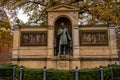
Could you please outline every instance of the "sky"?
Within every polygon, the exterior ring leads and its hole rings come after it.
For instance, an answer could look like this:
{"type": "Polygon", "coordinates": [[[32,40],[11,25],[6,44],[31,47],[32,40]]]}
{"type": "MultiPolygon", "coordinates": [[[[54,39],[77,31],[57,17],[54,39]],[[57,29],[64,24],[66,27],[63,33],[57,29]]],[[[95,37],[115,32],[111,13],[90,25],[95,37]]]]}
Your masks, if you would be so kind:
{"type": "Polygon", "coordinates": [[[28,20],[28,18],[26,14],[24,14],[22,9],[20,9],[17,15],[20,20],[22,20],[25,24],[28,20]]]}

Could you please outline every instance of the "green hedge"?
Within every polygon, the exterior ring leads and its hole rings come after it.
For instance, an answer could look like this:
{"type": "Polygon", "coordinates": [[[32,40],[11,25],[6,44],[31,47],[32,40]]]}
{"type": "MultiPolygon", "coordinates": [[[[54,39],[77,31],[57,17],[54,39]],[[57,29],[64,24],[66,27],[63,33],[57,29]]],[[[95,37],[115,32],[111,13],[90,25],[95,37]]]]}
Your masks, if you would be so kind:
{"type": "Polygon", "coordinates": [[[35,69],[24,69],[23,73],[24,71],[24,80],[44,80],[42,79],[43,77],[43,70],[35,69]]]}
{"type": "Polygon", "coordinates": [[[13,72],[13,65],[11,64],[0,64],[0,75],[0,80],[4,80],[4,79],[1,79],[1,77],[4,78],[5,78],[5,80],[11,80],[12,80],[13,72]]]}
{"type": "Polygon", "coordinates": [[[0,68],[0,77],[11,77],[13,73],[13,68],[0,68]]]}
{"type": "MultiPolygon", "coordinates": [[[[47,73],[46,77],[47,75],[47,80],[75,80],[75,72],[74,70],[70,71],[61,70],[49,69],[48,68],[47,73]]],[[[79,70],[79,80],[100,80],[100,72],[99,68],[95,68],[93,69],[85,69],[79,70]]],[[[24,78],[23,80],[43,80],[43,69],[31,69],[25,68],[23,69],[24,75],[23,74],[24,78]]],[[[13,66],[8,66],[6,67],[0,67],[0,76],[5,76],[3,77],[7,76],[12,77],[13,72],[12,69],[13,71],[13,66]]],[[[111,77],[110,70],[108,67],[105,67],[103,68],[104,72],[104,80],[110,80],[111,77]]],[[[120,78],[120,66],[113,65],[113,71],[114,77],[120,78]]],[[[16,78],[19,80],[20,71],[20,67],[18,66],[17,65],[16,74],[16,78]]]]}
{"type": "Polygon", "coordinates": [[[80,75],[79,79],[80,77],[80,80],[100,80],[100,71],[98,70],[90,70],[86,71],[80,71],[79,77],[80,75]]]}
{"type": "Polygon", "coordinates": [[[50,69],[52,70],[48,70],[47,73],[47,80],[74,80],[74,71],[68,71],[62,70],[58,70],[50,69]]]}

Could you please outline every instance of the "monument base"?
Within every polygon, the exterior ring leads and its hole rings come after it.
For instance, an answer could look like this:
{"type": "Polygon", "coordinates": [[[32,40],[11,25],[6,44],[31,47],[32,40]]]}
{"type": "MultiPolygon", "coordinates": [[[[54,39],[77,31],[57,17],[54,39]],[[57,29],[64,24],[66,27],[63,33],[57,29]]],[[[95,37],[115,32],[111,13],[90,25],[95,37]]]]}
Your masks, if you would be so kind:
{"type": "MultiPolygon", "coordinates": [[[[110,59],[112,58],[91,58],[93,57],[89,58],[91,57],[87,58],[76,58],[72,56],[54,56],[51,58],[22,58],[22,57],[18,59],[14,59],[13,58],[12,63],[20,66],[24,66],[28,68],[37,68],[44,69],[42,68],[47,67],[47,69],[54,68],[54,69],[65,70],[72,70],[76,68],[74,67],[78,66],[79,69],[88,68],[93,68],[101,66],[99,65],[107,66],[113,62],[115,61],[110,59]]],[[[118,58],[114,58],[115,60],[118,58]]]]}

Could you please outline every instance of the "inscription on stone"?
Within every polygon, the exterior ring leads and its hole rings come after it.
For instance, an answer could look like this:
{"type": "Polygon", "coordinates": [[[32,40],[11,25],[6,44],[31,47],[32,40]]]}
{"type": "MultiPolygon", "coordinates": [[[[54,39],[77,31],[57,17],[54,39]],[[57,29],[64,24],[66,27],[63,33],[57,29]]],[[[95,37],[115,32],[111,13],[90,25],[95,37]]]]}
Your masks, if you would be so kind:
{"type": "Polygon", "coordinates": [[[58,66],[58,69],[68,70],[69,68],[69,61],[58,61],[57,65],[58,64],[57,68],[58,66]]]}
{"type": "Polygon", "coordinates": [[[68,67],[67,62],[60,62],[59,65],[59,67],[67,67],[67,65],[68,67]]]}

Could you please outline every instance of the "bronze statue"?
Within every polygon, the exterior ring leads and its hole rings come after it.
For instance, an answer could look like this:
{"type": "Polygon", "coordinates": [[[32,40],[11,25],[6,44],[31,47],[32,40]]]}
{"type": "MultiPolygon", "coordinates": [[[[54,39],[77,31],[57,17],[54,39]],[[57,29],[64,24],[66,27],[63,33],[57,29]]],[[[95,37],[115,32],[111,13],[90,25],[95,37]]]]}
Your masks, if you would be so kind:
{"type": "Polygon", "coordinates": [[[59,26],[61,26],[58,30],[57,38],[58,40],[58,55],[62,55],[63,54],[64,55],[69,53],[69,50],[67,49],[71,49],[67,47],[72,45],[70,44],[71,42],[71,38],[67,28],[66,29],[64,23],[60,23],[62,24],[59,26]]]}

